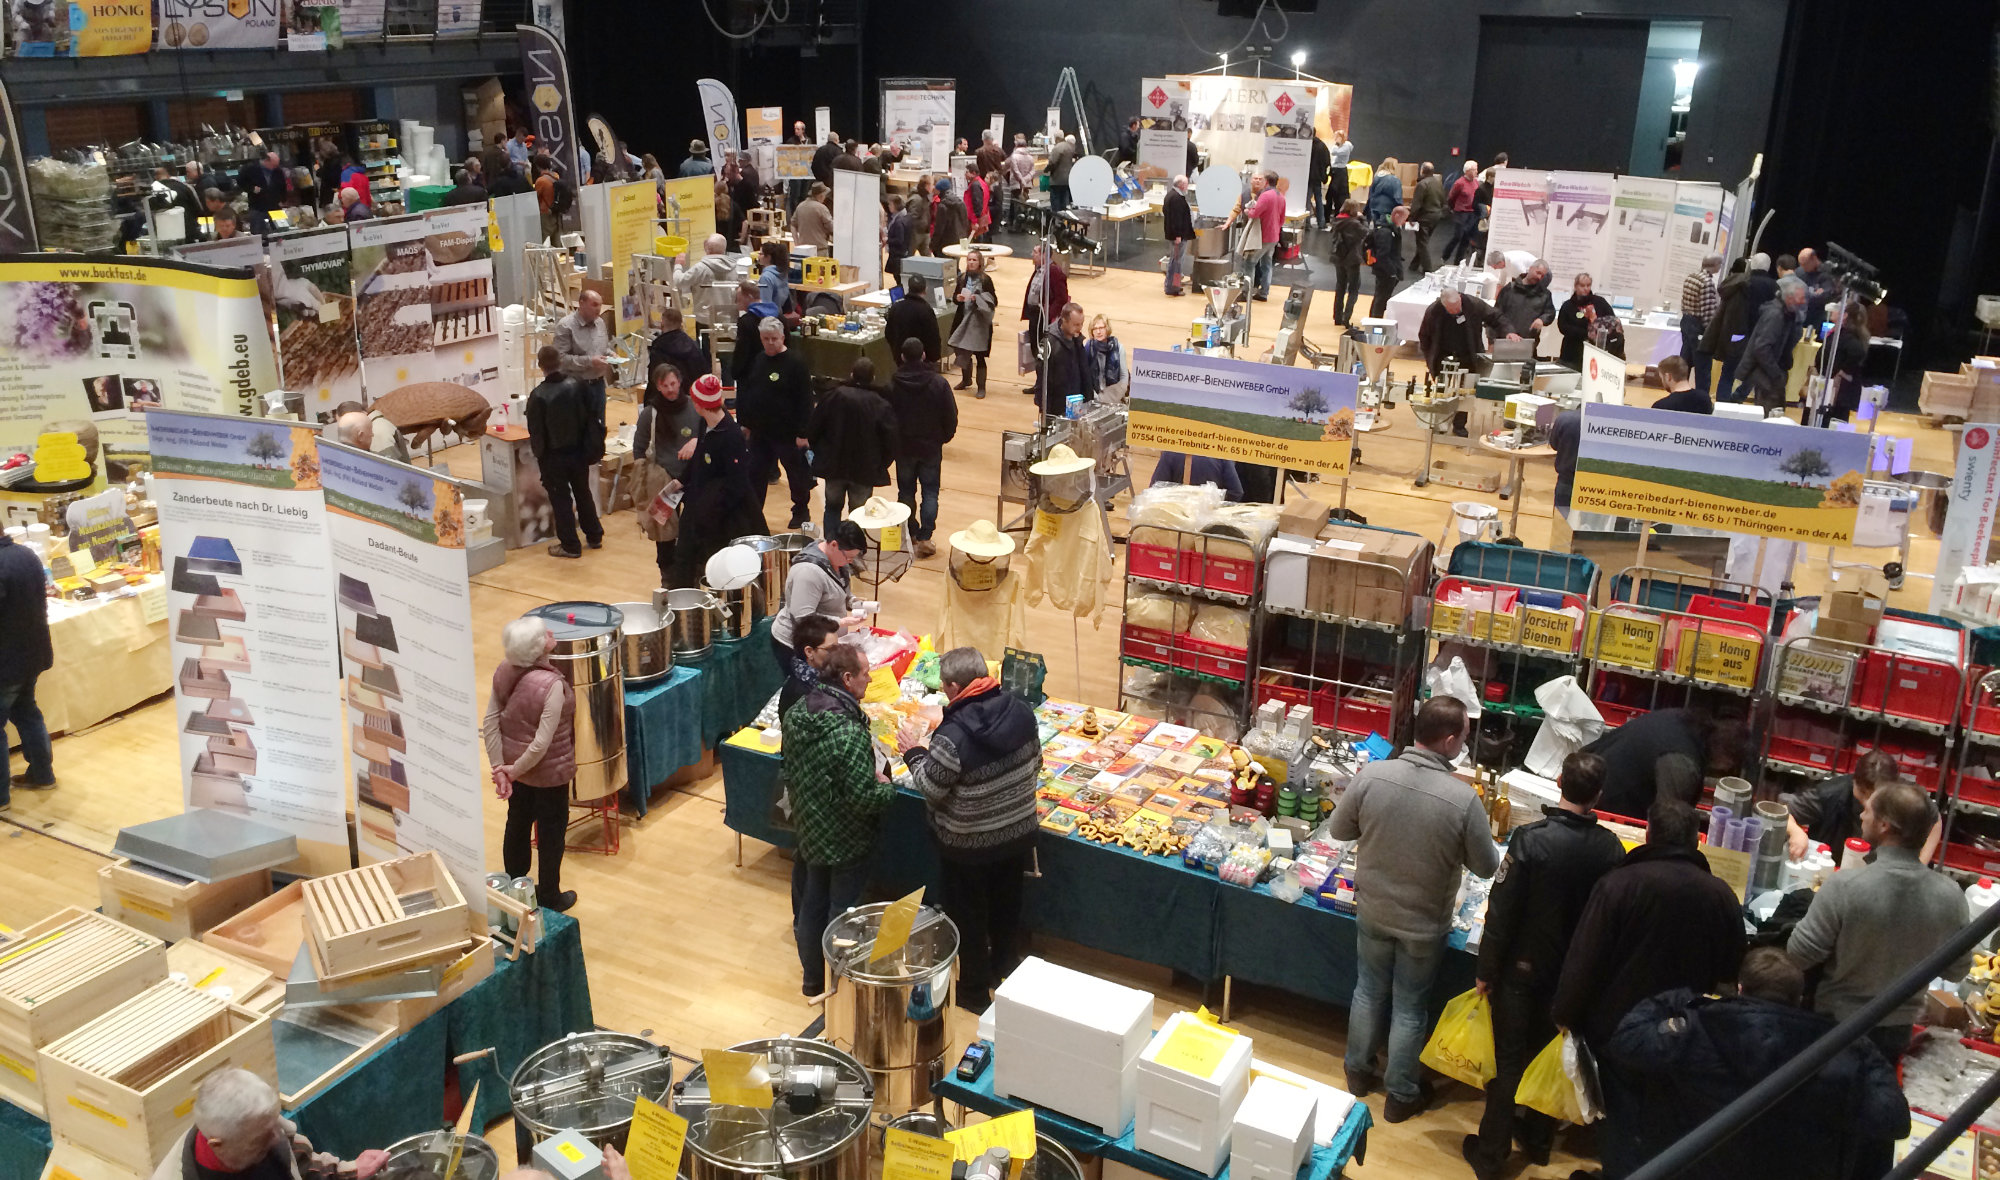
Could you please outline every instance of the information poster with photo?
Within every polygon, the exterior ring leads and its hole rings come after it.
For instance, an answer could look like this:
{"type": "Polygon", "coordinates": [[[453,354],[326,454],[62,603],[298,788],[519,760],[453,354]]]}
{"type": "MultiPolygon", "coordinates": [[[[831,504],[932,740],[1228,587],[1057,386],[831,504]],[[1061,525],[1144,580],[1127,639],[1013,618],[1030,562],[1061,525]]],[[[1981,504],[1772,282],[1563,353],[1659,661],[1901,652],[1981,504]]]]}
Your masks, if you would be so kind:
{"type": "Polygon", "coordinates": [[[1713,184],[1682,182],[1675,184],[1674,206],[1667,233],[1667,256],[1660,285],[1661,294],[1678,313],[1681,282],[1699,268],[1707,254],[1722,254],[1721,231],[1722,188],[1713,184]]]}
{"type": "Polygon", "coordinates": [[[278,46],[281,23],[280,12],[287,0],[156,0],[155,9],[159,20],[156,47],[161,50],[274,49],[278,46]]]}
{"type": "Polygon", "coordinates": [[[358,845],[363,863],[434,850],[442,854],[468,897],[481,895],[485,869],[479,703],[461,497],[457,485],[413,467],[337,445],[323,447],[322,468],[332,568],[326,584],[334,586],[348,710],[345,739],[355,782],[358,845]]]}
{"type": "Polygon", "coordinates": [[[656,181],[655,190],[664,192],[665,215],[668,219],[669,232],[685,237],[695,250],[716,230],[714,180],[711,175],[656,181]]]}
{"type": "Polygon", "coordinates": [[[427,223],[422,215],[365,221],[349,225],[356,316],[364,386],[370,401],[405,385],[434,379],[433,324],[430,307],[430,283],[425,238],[427,223]]]}
{"type": "Polygon", "coordinates": [[[271,242],[273,292],[281,376],[285,390],[302,396],[307,420],[326,421],[335,407],[347,401],[363,401],[360,358],[356,338],[348,233],[341,226],[280,236],[271,242]]]}
{"type": "Polygon", "coordinates": [[[439,36],[454,36],[477,35],[480,30],[483,6],[482,0],[436,0],[437,21],[435,26],[439,36]]]}
{"type": "Polygon", "coordinates": [[[1142,182],[1157,180],[1168,181],[1186,171],[1189,130],[1189,87],[1186,79],[1143,78],[1141,88],[1139,145],[1135,173],[1142,182]]]}
{"type": "Polygon", "coordinates": [[[1861,499],[1870,445],[1868,435],[1810,429],[1783,422],[1746,421],[1630,407],[1592,404],[1584,407],[1571,508],[1783,540],[1840,545],[1851,541],[1861,499]]]}
{"type": "Polygon", "coordinates": [[[434,378],[473,388],[497,406],[504,399],[499,383],[499,315],[494,292],[494,267],[488,231],[489,219],[484,203],[440,208],[425,212],[425,244],[430,285],[430,312],[433,326],[434,378]]]}
{"type": "Polygon", "coordinates": [[[1287,215],[1302,215],[1307,207],[1307,192],[1313,137],[1313,97],[1310,88],[1279,85],[1266,85],[1267,107],[1263,129],[1262,169],[1278,173],[1280,191],[1285,195],[1287,215]]]}
{"type": "Polygon", "coordinates": [[[816,148],[809,144],[794,145],[790,144],[779,144],[774,147],[775,168],[768,175],[782,181],[812,179],[811,161],[816,148]]]}
{"type": "MultiPolygon", "coordinates": [[[[1675,183],[1668,180],[1622,176],[1616,180],[1610,236],[1609,260],[1594,289],[1605,297],[1628,296],[1639,311],[1658,306],[1668,249],[1666,234],[1675,206],[1675,183]]],[[[1677,300],[1671,305],[1678,310],[1677,300]]]]}
{"type": "Polygon", "coordinates": [[[168,607],[180,768],[186,805],[230,812],[272,825],[327,850],[338,868],[347,862],[345,762],[332,570],[317,432],[299,423],[162,411],[147,414],[163,567],[168,573],[168,607]]]}
{"type": "MultiPolygon", "coordinates": [[[[658,205],[658,188],[653,180],[606,185],[605,198],[608,206],[607,247],[606,259],[610,264],[613,282],[612,331],[616,333],[633,330],[643,317],[637,284],[632,273],[634,254],[651,254],[657,231],[655,219],[658,205]]],[[[691,250],[698,249],[695,239],[690,239],[691,250]]]]}
{"type": "Polygon", "coordinates": [[[780,106],[748,107],[745,112],[746,130],[745,141],[760,177],[768,178],[774,176],[776,165],[776,150],[783,142],[783,112],[780,106]]]}
{"type": "Polygon", "coordinates": [[[36,437],[64,423],[94,423],[107,460],[117,452],[143,453],[147,441],[143,412],[156,407],[211,413],[254,415],[260,395],[279,387],[264,306],[250,272],[157,258],[87,259],[72,255],[22,255],[0,261],[0,339],[8,344],[0,360],[0,452],[33,451],[36,437]]]}
{"type": "Polygon", "coordinates": [[[1495,171],[1492,203],[1490,208],[1487,247],[1489,251],[1524,251],[1535,257],[1542,257],[1549,220],[1550,189],[1548,172],[1530,169],[1502,168],[1495,171]]]}
{"type": "MultiPolygon", "coordinates": [[[[936,131],[942,128],[948,148],[955,140],[955,83],[948,79],[882,79],[880,92],[882,130],[881,141],[927,153],[931,152],[936,131]]],[[[945,167],[947,160],[926,160],[933,167],[945,167]]]]}
{"type": "MultiPolygon", "coordinates": [[[[1188,85],[1189,129],[1193,139],[1209,153],[1209,166],[1224,165],[1240,174],[1261,164],[1265,147],[1265,125],[1274,115],[1272,108],[1278,89],[1310,95],[1312,110],[1307,124],[1323,135],[1331,131],[1319,112],[1331,112],[1332,126],[1345,130],[1352,87],[1308,80],[1296,82],[1210,74],[1169,76],[1168,81],[1188,85]]],[[[1280,122],[1291,123],[1294,115],[1290,112],[1275,113],[1280,122]]]]}
{"type": "Polygon", "coordinates": [[[1153,350],[1136,350],[1132,355],[1129,434],[1132,445],[1307,470],[1339,478],[1348,474],[1354,439],[1354,418],[1359,379],[1355,374],[1153,350]]]}
{"type": "Polygon", "coordinates": [[[1569,297],[1575,274],[1590,273],[1601,292],[1609,262],[1615,179],[1610,173],[1557,172],[1551,173],[1544,244],[1541,255],[1550,267],[1550,290],[1558,306],[1569,297]]]}
{"type": "Polygon", "coordinates": [[[210,267],[253,269],[264,261],[266,248],[264,240],[255,235],[240,234],[234,238],[200,242],[190,242],[171,247],[171,256],[210,267]]]}

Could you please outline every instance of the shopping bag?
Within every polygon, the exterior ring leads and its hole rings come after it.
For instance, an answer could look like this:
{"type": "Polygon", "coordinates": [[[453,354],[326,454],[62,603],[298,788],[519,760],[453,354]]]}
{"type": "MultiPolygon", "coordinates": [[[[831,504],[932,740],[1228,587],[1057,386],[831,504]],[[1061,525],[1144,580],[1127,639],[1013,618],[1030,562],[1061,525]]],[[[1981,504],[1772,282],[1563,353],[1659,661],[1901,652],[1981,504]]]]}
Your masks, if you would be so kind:
{"type": "Polygon", "coordinates": [[[1581,1116],[1579,1123],[1593,1122],[1605,1117],[1596,1061],[1586,1044],[1572,1032],[1564,1032],[1562,1039],[1562,1057],[1564,1072],[1572,1082],[1581,1116]]]}
{"type": "Polygon", "coordinates": [[[1024,375],[1035,372],[1037,367],[1036,348],[1030,330],[1023,329],[1017,333],[1017,372],[1024,375]]]}
{"type": "Polygon", "coordinates": [[[1516,1094],[1516,1102],[1551,1118],[1573,1124],[1585,1122],[1578,1100],[1576,1088],[1563,1068],[1564,1036],[1558,1035],[1531,1062],[1524,1073],[1516,1094]]]}
{"type": "Polygon", "coordinates": [[[1496,1074],[1490,1004],[1485,997],[1473,990],[1457,996],[1447,1004],[1434,1032],[1420,1055],[1420,1062],[1441,1074],[1481,1090],[1496,1074]]]}

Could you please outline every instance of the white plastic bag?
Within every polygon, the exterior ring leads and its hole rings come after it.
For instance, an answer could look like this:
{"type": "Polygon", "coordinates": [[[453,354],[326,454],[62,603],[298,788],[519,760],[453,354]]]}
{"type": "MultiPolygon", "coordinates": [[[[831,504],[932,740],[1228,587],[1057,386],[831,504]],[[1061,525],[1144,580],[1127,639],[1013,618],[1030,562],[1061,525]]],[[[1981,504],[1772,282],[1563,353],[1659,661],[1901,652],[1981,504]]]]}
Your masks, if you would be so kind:
{"type": "Polygon", "coordinates": [[[1562,1060],[1564,1071],[1575,1086],[1578,1106],[1583,1123],[1596,1122],[1604,1117],[1602,1094],[1599,1083],[1597,1065],[1589,1049],[1573,1031],[1564,1031],[1563,1037],[1562,1060]]]}
{"type": "Polygon", "coordinates": [[[1536,689],[1535,697],[1545,716],[1523,764],[1531,773],[1552,779],[1557,779],[1566,756],[1594,740],[1606,729],[1601,714],[1572,674],[1547,681],[1536,689]]]}
{"type": "Polygon", "coordinates": [[[1442,668],[1432,666],[1426,669],[1425,683],[1431,697],[1450,696],[1460,699],[1465,705],[1469,718],[1478,719],[1482,714],[1482,706],[1479,692],[1461,657],[1454,656],[1448,665],[1442,668]]]}

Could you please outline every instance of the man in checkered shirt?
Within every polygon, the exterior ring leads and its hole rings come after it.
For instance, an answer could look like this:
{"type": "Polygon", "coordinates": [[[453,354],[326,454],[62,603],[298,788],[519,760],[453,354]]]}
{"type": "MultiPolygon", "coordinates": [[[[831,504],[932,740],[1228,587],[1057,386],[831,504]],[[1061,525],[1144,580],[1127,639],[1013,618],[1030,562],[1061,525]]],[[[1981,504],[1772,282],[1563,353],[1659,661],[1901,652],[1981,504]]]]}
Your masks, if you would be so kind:
{"type": "Polygon", "coordinates": [[[1681,358],[1689,364],[1695,379],[1695,388],[1705,393],[1709,392],[1711,363],[1709,357],[1700,351],[1699,343],[1706,328],[1719,309],[1720,299],[1716,276],[1722,267],[1722,255],[1711,253],[1705,257],[1700,268],[1688,275],[1683,282],[1681,296],[1681,358]]]}

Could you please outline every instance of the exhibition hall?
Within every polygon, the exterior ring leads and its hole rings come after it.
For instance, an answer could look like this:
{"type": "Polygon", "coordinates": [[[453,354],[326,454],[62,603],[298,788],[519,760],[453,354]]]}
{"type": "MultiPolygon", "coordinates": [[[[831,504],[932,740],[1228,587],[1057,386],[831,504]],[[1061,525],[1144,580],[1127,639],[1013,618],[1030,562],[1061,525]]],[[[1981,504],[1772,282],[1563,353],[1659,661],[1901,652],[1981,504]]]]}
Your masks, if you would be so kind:
{"type": "Polygon", "coordinates": [[[2000,22],[1968,4],[1915,23],[1857,0],[1627,0],[1587,13],[1527,0],[1358,6],[1328,0],[694,1],[657,8],[541,0],[10,3],[0,11],[0,896],[0,1180],[1627,1180],[1978,1180],[2000,1170],[2000,22]]]}

